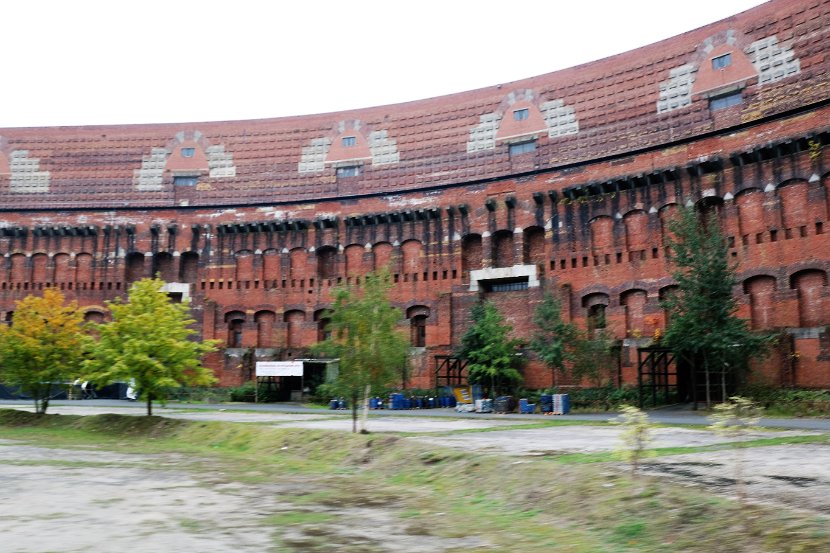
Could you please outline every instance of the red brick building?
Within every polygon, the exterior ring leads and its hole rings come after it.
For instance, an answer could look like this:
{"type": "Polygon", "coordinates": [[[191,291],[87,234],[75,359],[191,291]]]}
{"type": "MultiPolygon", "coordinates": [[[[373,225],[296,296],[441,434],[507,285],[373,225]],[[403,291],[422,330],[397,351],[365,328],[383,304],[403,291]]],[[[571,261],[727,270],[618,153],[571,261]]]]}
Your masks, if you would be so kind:
{"type": "MultiPolygon", "coordinates": [[[[252,347],[263,360],[302,357],[321,334],[333,286],[357,282],[369,270],[389,265],[394,276],[393,301],[405,312],[412,335],[413,386],[432,386],[436,355],[449,354],[468,324],[469,306],[482,297],[493,300],[521,338],[530,335],[532,311],[546,289],[562,291],[568,316],[578,321],[604,314],[608,329],[621,339],[624,377],[632,381],[634,349],[667,323],[658,301],[672,289],[664,249],[665,221],[676,205],[695,204],[720,214],[730,242],[730,254],[738,265],[741,314],[757,329],[783,329],[792,338],[757,370],[772,383],[830,387],[828,188],[830,181],[830,2],[775,0],[735,16],[647,47],[555,73],[438,98],[346,112],[254,121],[81,127],[0,129],[0,316],[10,317],[17,299],[56,286],[83,305],[91,319],[107,318],[104,301],[124,294],[131,281],[160,272],[172,293],[190,297],[202,337],[223,339],[227,348],[209,361],[225,385],[243,380],[240,357],[252,347]]],[[[525,369],[529,387],[550,386],[551,374],[532,363],[525,369]]]]}

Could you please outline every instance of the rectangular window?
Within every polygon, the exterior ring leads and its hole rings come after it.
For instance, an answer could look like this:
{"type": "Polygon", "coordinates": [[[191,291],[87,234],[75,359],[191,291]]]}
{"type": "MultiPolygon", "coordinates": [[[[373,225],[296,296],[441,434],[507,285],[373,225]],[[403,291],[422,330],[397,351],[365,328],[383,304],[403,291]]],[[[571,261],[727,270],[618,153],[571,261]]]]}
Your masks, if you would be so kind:
{"type": "Polygon", "coordinates": [[[347,177],[355,177],[359,175],[359,166],[354,165],[354,166],[337,167],[336,172],[336,178],[347,177]]]}
{"type": "Polygon", "coordinates": [[[742,96],[741,92],[737,92],[729,94],[723,96],[715,97],[709,99],[709,107],[711,111],[714,111],[731,107],[742,103],[742,96]]]}
{"type": "Polygon", "coordinates": [[[536,147],[536,140],[524,142],[510,144],[509,149],[509,153],[510,157],[523,154],[528,153],[535,151],[536,147]]]}
{"type": "Polygon", "coordinates": [[[347,136],[342,138],[342,145],[345,147],[351,147],[356,145],[356,137],[354,136],[347,136]]]}
{"type": "Polygon", "coordinates": [[[514,120],[518,121],[527,120],[529,116],[529,111],[528,107],[523,109],[513,110],[513,116],[514,120]]]}
{"type": "Polygon", "coordinates": [[[175,176],[173,180],[174,181],[174,185],[179,186],[195,186],[199,178],[195,176],[175,176]]]}
{"type": "Polygon", "coordinates": [[[712,68],[716,70],[725,68],[731,65],[731,52],[723,55],[712,58],[712,68]]]}
{"type": "Polygon", "coordinates": [[[503,292],[527,290],[529,285],[527,277],[524,278],[507,280],[500,280],[488,282],[482,282],[486,291],[491,292],[503,292]]]}
{"type": "Polygon", "coordinates": [[[182,147],[181,152],[182,157],[187,158],[192,158],[195,154],[195,148],[183,148],[182,147]]]}

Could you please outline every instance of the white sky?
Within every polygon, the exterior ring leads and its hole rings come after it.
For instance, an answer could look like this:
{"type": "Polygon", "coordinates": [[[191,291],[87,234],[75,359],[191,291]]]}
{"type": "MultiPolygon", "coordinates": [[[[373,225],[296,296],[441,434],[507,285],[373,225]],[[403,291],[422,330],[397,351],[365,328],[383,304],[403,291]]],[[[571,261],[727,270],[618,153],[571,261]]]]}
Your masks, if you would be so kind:
{"type": "Polygon", "coordinates": [[[318,0],[314,1],[280,0],[19,0],[2,5],[0,127],[213,121],[309,114],[415,100],[517,80],[605,57],[676,35],[761,4],[760,0],[698,0],[671,2],[664,0],[440,0],[318,0]]]}

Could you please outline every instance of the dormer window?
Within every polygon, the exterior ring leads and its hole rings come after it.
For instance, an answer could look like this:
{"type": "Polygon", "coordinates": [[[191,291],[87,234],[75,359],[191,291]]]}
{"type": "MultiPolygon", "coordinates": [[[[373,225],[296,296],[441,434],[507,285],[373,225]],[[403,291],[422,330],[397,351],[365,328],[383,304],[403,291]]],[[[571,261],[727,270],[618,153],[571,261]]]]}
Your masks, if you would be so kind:
{"type": "Polygon", "coordinates": [[[509,153],[510,157],[532,152],[536,149],[536,140],[530,140],[522,142],[515,143],[509,144],[509,153]]]}
{"type": "Polygon", "coordinates": [[[741,104],[742,102],[742,95],[741,91],[731,93],[709,98],[709,107],[710,111],[714,111],[724,109],[741,104]]]}
{"type": "Polygon", "coordinates": [[[336,178],[349,177],[354,177],[359,176],[360,171],[360,167],[357,165],[349,165],[349,166],[336,167],[336,178]]]}
{"type": "Polygon", "coordinates": [[[342,138],[342,146],[345,147],[352,147],[356,145],[356,137],[354,136],[347,136],[342,138]]]}
{"type": "Polygon", "coordinates": [[[189,147],[187,148],[183,148],[181,149],[181,153],[182,157],[186,158],[190,158],[194,157],[195,153],[195,148],[189,147]]]}
{"type": "Polygon", "coordinates": [[[528,107],[523,109],[513,110],[513,116],[514,120],[519,121],[527,120],[529,116],[529,111],[528,107]]]}
{"type": "Polygon", "coordinates": [[[198,176],[174,176],[173,182],[175,186],[195,186],[198,181],[198,176]]]}
{"type": "Polygon", "coordinates": [[[712,64],[712,68],[716,70],[724,69],[732,64],[731,52],[723,55],[712,58],[711,62],[712,64]]]}

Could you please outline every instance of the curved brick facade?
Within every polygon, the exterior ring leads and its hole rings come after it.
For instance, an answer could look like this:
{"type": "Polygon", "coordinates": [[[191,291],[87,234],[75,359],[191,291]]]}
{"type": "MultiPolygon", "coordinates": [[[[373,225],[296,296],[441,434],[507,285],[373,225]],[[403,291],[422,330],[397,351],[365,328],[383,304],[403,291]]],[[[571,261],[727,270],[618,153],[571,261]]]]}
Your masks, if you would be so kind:
{"type": "MultiPolygon", "coordinates": [[[[772,383],[830,387],[828,193],[830,154],[830,3],[776,0],[727,19],[641,49],[570,69],[498,86],[415,102],[346,112],[267,120],[153,125],[0,129],[0,249],[5,261],[0,280],[0,312],[8,315],[23,296],[55,285],[86,307],[91,318],[105,317],[103,302],[123,293],[130,281],[159,272],[174,293],[191,296],[203,337],[225,339],[228,348],[209,360],[226,385],[243,380],[242,353],[253,347],[260,358],[294,358],[317,339],[333,285],[355,281],[372,268],[390,264],[394,275],[394,301],[408,314],[413,339],[413,386],[432,386],[436,356],[449,353],[465,329],[470,305],[483,295],[496,302],[519,336],[529,336],[532,311],[546,288],[564,292],[569,316],[583,323],[590,313],[605,312],[608,328],[623,341],[623,376],[632,381],[634,346],[666,323],[658,299],[671,291],[663,244],[664,222],[675,204],[700,203],[721,215],[739,271],[741,312],[757,328],[785,328],[792,340],[758,369],[772,383]]],[[[550,386],[550,374],[531,363],[526,370],[529,387],[550,386]]]]}

